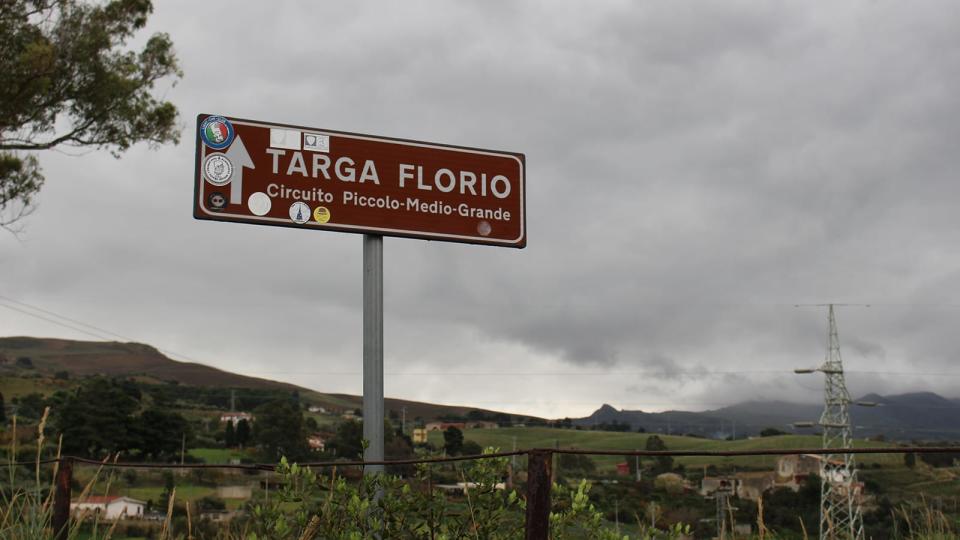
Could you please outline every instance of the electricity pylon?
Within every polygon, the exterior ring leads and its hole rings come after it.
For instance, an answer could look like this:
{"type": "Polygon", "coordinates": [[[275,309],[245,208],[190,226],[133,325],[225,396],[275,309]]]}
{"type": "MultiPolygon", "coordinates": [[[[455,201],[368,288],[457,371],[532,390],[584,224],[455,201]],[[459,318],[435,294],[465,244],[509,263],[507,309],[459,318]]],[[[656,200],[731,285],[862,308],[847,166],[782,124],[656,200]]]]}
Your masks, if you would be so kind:
{"type": "MultiPolygon", "coordinates": [[[[853,454],[838,453],[823,455],[820,464],[821,487],[820,540],[863,540],[864,536],[859,492],[860,488],[853,454]]],[[[816,369],[797,369],[796,373],[810,373],[817,371],[825,373],[825,407],[818,424],[823,428],[823,449],[851,449],[853,441],[849,410],[852,401],[846,387],[833,304],[828,304],[829,343],[827,355],[822,366],[816,369]]]]}

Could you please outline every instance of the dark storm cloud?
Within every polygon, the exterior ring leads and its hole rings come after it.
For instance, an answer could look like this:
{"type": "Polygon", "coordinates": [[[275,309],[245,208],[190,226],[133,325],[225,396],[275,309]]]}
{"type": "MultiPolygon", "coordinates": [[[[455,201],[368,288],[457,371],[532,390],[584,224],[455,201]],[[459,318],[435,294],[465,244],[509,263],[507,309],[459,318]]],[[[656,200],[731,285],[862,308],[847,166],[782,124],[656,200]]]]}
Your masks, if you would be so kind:
{"type": "MultiPolygon", "coordinates": [[[[522,251],[388,239],[385,249],[388,371],[422,373],[388,378],[388,393],[405,397],[480,404],[555,415],[583,414],[604,401],[641,408],[700,408],[756,397],[816,399],[822,381],[790,375],[791,368],[822,362],[826,344],[826,311],[792,305],[827,301],[873,303],[873,308],[841,308],[838,317],[852,392],[930,389],[957,396],[959,378],[922,375],[950,370],[960,345],[954,330],[960,316],[958,289],[957,153],[960,67],[957,5],[874,2],[825,7],[801,3],[714,2],[686,8],[673,2],[539,3],[268,4],[159,3],[151,26],[172,33],[187,76],[167,92],[183,112],[186,141],[192,139],[194,114],[206,112],[526,152],[529,247],[522,251]],[[455,372],[540,372],[550,374],[534,401],[516,402],[519,377],[480,375],[465,386],[455,372]]],[[[359,237],[197,222],[189,219],[193,150],[186,144],[152,153],[137,149],[118,162],[102,156],[43,156],[50,181],[23,243],[0,238],[0,284],[5,292],[195,356],[222,367],[266,374],[333,391],[359,391],[359,379],[331,373],[359,371],[359,237]]],[[[56,330],[3,312],[3,325],[21,333],[50,334],[56,330]]]]}

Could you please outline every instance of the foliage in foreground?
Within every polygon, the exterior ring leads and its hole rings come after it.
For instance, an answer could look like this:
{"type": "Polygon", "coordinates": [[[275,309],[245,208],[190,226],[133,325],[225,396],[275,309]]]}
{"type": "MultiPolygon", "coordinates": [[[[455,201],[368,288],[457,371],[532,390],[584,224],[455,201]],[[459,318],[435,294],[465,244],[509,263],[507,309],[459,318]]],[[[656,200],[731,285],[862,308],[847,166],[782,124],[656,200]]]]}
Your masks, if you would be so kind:
{"type": "MultiPolygon", "coordinates": [[[[226,526],[191,518],[191,504],[185,505],[186,519],[174,517],[177,490],[173,489],[166,501],[166,518],[159,527],[143,523],[100,522],[92,515],[71,522],[68,539],[101,540],[120,538],[125,527],[146,529],[150,539],[282,540],[400,538],[448,540],[463,539],[510,540],[524,538],[525,500],[515,491],[501,485],[509,462],[504,458],[487,458],[469,461],[456,467],[461,482],[471,485],[462,496],[452,497],[434,487],[431,466],[419,466],[413,478],[404,479],[390,475],[378,475],[350,481],[335,469],[321,474],[283,459],[277,469],[280,485],[247,504],[246,514],[226,526]]],[[[47,416],[46,410],[38,427],[37,462],[32,471],[9,463],[7,480],[0,490],[0,538],[15,540],[52,539],[53,487],[39,466],[44,443],[43,431],[47,416]]],[[[626,540],[631,537],[618,533],[589,499],[590,484],[583,480],[573,488],[555,484],[552,494],[552,510],[548,519],[552,539],[626,540]]],[[[938,540],[957,537],[957,525],[924,504],[917,507],[903,506],[891,512],[894,524],[889,539],[938,540]]],[[[645,540],[691,538],[691,527],[678,524],[664,531],[639,524],[641,529],[633,538],[645,540]]],[[[779,535],[765,528],[761,504],[757,522],[761,539],[777,539],[779,535]]],[[[83,500],[91,494],[102,471],[98,472],[75,499],[83,500]]],[[[107,474],[105,492],[109,492],[112,474],[107,474]]],[[[16,448],[11,448],[10,456],[17,455],[16,448]]]]}
{"type": "MultiPolygon", "coordinates": [[[[525,502],[516,491],[504,489],[500,482],[508,462],[500,457],[469,461],[460,471],[462,482],[472,482],[472,487],[465,491],[465,501],[452,501],[443,492],[423,488],[431,484],[429,466],[419,466],[413,483],[390,475],[365,477],[355,486],[334,471],[319,480],[312,470],[282,461],[278,470],[283,480],[282,487],[270,501],[252,507],[252,518],[240,536],[250,540],[273,539],[279,540],[321,538],[358,540],[368,538],[410,538],[511,540],[523,538],[525,502]]],[[[602,515],[588,500],[589,483],[583,480],[574,490],[554,485],[554,508],[550,516],[551,537],[555,539],[578,538],[602,540],[617,540],[628,537],[618,535],[604,521],[602,515]]],[[[681,529],[674,532],[646,533],[643,538],[676,538],[681,529]]]]}

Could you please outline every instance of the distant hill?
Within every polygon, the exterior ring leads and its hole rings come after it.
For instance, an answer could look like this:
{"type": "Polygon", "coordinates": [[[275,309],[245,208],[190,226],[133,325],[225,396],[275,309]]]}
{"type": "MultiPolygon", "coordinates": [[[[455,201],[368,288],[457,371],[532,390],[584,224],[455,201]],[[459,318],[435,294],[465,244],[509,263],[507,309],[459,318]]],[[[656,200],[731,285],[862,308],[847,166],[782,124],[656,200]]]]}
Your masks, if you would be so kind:
{"type": "MultiPolygon", "coordinates": [[[[813,429],[793,429],[792,424],[798,421],[817,421],[823,409],[823,404],[803,404],[778,401],[749,401],[713,410],[698,412],[669,411],[657,413],[616,409],[606,403],[588,417],[574,420],[574,425],[593,426],[604,423],[628,423],[634,431],[641,427],[650,432],[682,434],[720,438],[758,435],[763,429],[772,427],[789,433],[812,433],[813,429]]],[[[875,407],[851,406],[851,416],[856,437],[874,437],[882,435],[892,440],[960,440],[960,399],[948,399],[931,392],[921,392],[886,396],[869,394],[856,401],[877,403],[875,407]]]]}
{"type": "MultiPolygon", "coordinates": [[[[73,378],[95,375],[135,378],[143,382],[170,383],[192,386],[230,388],[273,389],[299,392],[302,398],[331,410],[358,409],[362,408],[362,397],[353,395],[324,393],[287,383],[233,373],[198,363],[182,362],[170,359],[151,346],[138,343],[98,342],[26,337],[0,337],[0,377],[24,376],[29,370],[52,378],[57,372],[67,372],[73,378]],[[30,368],[23,367],[18,359],[29,359],[30,368]]],[[[446,415],[464,416],[474,409],[491,415],[499,412],[464,406],[452,406],[388,398],[384,402],[387,411],[393,410],[398,412],[405,407],[408,419],[420,417],[426,420],[436,419],[446,415]]],[[[529,421],[533,417],[512,415],[520,421],[529,421]]],[[[34,391],[28,387],[22,392],[34,391]]]]}

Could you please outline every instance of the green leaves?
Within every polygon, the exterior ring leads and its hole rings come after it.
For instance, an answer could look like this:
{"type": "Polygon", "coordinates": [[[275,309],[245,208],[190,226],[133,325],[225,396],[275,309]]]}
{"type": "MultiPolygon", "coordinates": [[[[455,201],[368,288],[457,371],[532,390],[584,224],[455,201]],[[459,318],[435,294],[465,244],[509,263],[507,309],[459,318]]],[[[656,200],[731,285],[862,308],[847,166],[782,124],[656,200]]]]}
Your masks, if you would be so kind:
{"type": "Polygon", "coordinates": [[[61,145],[107,149],[116,156],[137,142],[146,142],[153,145],[178,141],[177,111],[172,103],[156,99],[152,93],[158,81],[168,78],[174,81],[182,76],[169,35],[161,33],[152,35],[139,52],[122,50],[127,40],[145,25],[152,8],[150,0],[114,0],[105,4],[66,0],[55,2],[38,2],[27,0],[5,0],[0,21],[0,161],[0,227],[7,227],[29,213],[33,195],[40,189],[43,179],[33,155],[19,153],[50,149],[61,145]]]}

